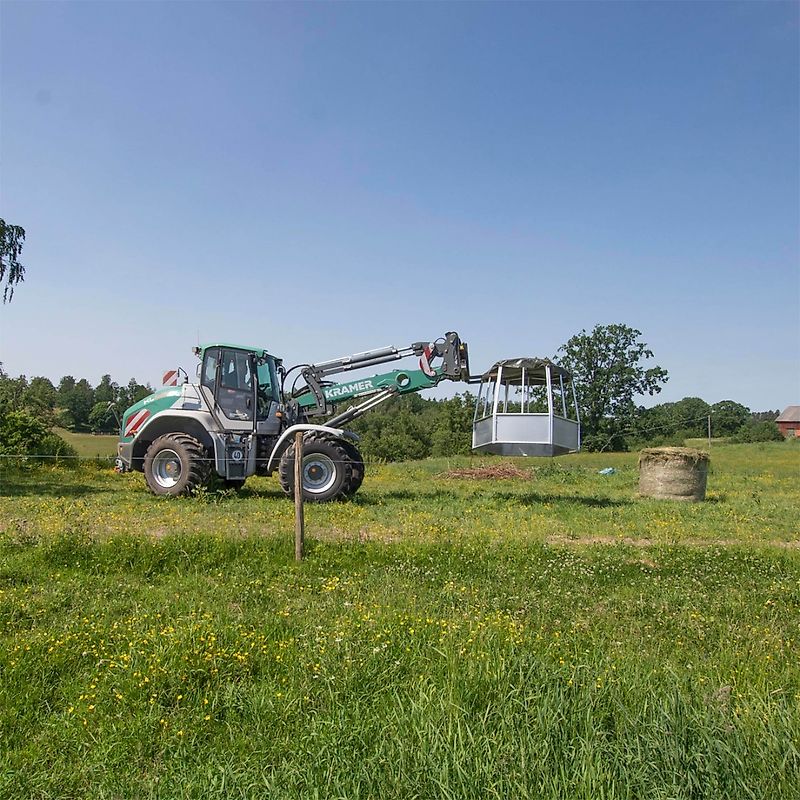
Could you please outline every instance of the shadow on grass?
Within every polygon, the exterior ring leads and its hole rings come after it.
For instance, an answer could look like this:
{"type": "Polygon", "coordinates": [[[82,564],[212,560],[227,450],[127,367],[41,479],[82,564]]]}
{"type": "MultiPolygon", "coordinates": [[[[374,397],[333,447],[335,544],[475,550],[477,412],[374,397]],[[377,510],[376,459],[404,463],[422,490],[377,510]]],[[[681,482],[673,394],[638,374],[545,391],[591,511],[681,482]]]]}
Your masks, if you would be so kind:
{"type": "MultiPolygon", "coordinates": [[[[479,503],[483,500],[499,500],[512,505],[519,505],[531,507],[547,504],[556,505],[578,505],[595,508],[630,506],[633,501],[612,499],[607,497],[572,495],[564,495],[549,493],[523,492],[519,493],[488,490],[484,493],[476,493],[469,498],[469,502],[479,503]]],[[[358,493],[352,500],[359,505],[373,506],[389,501],[417,501],[425,503],[435,500],[443,499],[452,501],[456,496],[453,492],[439,489],[433,491],[399,490],[395,491],[358,493]]]]}
{"type": "Polygon", "coordinates": [[[727,493],[721,492],[714,495],[706,496],[703,501],[705,503],[715,504],[724,503],[728,502],[728,498],[727,493]]]}
{"type": "Polygon", "coordinates": [[[633,505],[632,500],[613,500],[609,497],[582,497],[578,495],[558,494],[527,494],[525,495],[513,495],[509,497],[516,497],[516,501],[523,506],[536,506],[546,503],[553,505],[577,505],[589,508],[614,508],[633,505]]]}
{"type": "Polygon", "coordinates": [[[260,500],[271,499],[278,499],[291,500],[282,490],[269,488],[260,489],[246,487],[237,490],[231,489],[217,488],[208,490],[200,494],[196,494],[190,499],[194,499],[216,503],[225,502],[234,502],[239,500],[256,499],[260,500]]]}
{"type": "Polygon", "coordinates": [[[386,501],[413,501],[428,502],[432,500],[443,499],[454,500],[454,493],[439,489],[431,491],[415,490],[376,491],[367,489],[359,492],[349,501],[358,505],[373,506],[382,504],[386,501]]]}
{"type": "Polygon", "coordinates": [[[95,494],[111,492],[112,488],[89,483],[65,483],[54,480],[46,480],[38,476],[29,478],[14,475],[10,476],[6,474],[0,476],[0,496],[9,497],[41,496],[52,497],[80,497],[95,494]]]}
{"type": "Polygon", "coordinates": [[[631,500],[621,500],[598,496],[566,495],[547,493],[526,492],[522,493],[508,493],[494,492],[491,496],[496,499],[507,501],[512,504],[517,504],[528,507],[539,506],[546,504],[555,505],[578,505],[593,508],[619,507],[633,505],[631,500]]]}

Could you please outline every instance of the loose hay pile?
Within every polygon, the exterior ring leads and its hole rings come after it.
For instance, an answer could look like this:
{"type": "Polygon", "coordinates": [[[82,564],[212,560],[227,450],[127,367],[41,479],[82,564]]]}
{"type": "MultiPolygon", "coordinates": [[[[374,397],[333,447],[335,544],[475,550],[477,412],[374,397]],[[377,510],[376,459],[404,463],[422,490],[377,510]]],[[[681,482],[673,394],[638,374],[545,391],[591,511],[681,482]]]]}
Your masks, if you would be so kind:
{"type": "Polygon", "coordinates": [[[709,457],[707,453],[692,448],[671,447],[646,448],[639,453],[639,494],[648,497],[696,502],[704,500],[706,489],[709,457]]]}
{"type": "Polygon", "coordinates": [[[502,463],[495,465],[464,468],[451,470],[442,474],[442,477],[446,478],[476,480],[509,479],[523,479],[530,480],[533,476],[531,471],[521,469],[510,463],[502,463]]]}

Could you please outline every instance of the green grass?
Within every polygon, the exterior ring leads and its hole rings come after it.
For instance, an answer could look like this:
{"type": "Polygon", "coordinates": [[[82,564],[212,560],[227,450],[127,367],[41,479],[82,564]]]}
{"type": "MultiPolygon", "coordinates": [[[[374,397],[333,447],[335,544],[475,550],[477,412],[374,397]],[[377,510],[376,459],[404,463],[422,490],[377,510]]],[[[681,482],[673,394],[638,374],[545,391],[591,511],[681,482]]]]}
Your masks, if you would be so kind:
{"type": "Polygon", "coordinates": [[[687,505],[638,498],[635,454],[583,454],[552,462],[519,460],[531,480],[463,481],[441,476],[468,458],[373,467],[354,502],[307,507],[307,561],[293,562],[293,508],[272,479],[250,480],[241,495],[212,493],[169,502],[148,495],[141,477],[92,468],[0,473],[0,797],[9,797],[644,798],[791,798],[800,796],[800,669],[798,662],[800,583],[797,518],[800,448],[779,444],[713,447],[708,503],[687,505]]]}
{"type": "Polygon", "coordinates": [[[110,435],[72,432],[62,428],[54,428],[55,432],[69,444],[73,447],[81,458],[108,458],[116,456],[119,437],[115,435],[110,435]]]}

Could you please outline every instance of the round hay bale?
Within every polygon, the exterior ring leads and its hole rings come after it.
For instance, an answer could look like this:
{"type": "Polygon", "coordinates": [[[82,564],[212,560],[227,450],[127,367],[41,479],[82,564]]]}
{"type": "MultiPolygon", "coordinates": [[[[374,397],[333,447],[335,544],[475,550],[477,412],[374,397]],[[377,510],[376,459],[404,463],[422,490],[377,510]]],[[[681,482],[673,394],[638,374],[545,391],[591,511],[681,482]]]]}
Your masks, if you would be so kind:
{"type": "Polygon", "coordinates": [[[708,453],[693,448],[675,447],[659,447],[640,450],[639,461],[639,492],[640,496],[696,502],[703,501],[705,497],[709,459],[708,453]]]}

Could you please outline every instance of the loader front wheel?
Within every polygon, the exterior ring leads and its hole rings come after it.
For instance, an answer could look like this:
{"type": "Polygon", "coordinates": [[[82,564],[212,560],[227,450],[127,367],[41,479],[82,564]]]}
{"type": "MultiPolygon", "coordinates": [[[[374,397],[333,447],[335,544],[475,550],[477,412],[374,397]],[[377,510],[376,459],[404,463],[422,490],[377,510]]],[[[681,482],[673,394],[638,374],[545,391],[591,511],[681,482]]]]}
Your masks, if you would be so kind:
{"type": "Polygon", "coordinates": [[[341,441],[342,446],[347,450],[350,456],[352,466],[351,469],[351,478],[349,483],[346,488],[345,493],[348,497],[354,495],[360,487],[363,481],[365,473],[365,467],[363,457],[357,447],[351,442],[345,441],[341,441]]]}
{"type": "Polygon", "coordinates": [[[154,494],[172,496],[190,494],[199,487],[208,484],[210,477],[210,465],[201,442],[186,434],[176,433],[161,436],[150,445],[145,455],[143,466],[145,478],[149,488],[154,494]]]}
{"type": "MultiPolygon", "coordinates": [[[[304,499],[311,502],[328,502],[351,494],[350,488],[354,481],[354,465],[351,454],[341,441],[312,435],[303,440],[303,452],[302,477],[304,499]]],[[[279,464],[279,480],[284,493],[290,496],[294,496],[294,480],[295,448],[293,443],[284,453],[279,464]]]]}

